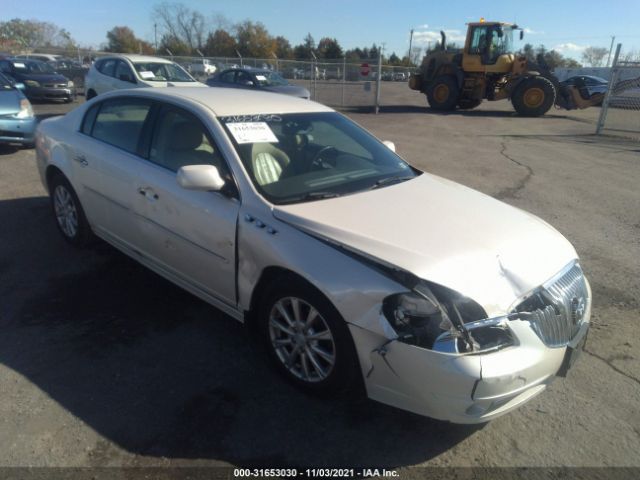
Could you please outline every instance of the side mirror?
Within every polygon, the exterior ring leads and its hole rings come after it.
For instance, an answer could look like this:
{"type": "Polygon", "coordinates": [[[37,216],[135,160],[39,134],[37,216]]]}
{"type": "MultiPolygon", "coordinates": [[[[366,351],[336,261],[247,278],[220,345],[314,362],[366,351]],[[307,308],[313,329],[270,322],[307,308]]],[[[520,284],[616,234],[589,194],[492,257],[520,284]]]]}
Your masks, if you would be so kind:
{"type": "Polygon", "coordinates": [[[382,143],[393,152],[395,153],[396,152],[396,148],[394,142],[393,142],[386,140],[382,142],[382,143]]]}
{"type": "Polygon", "coordinates": [[[188,165],[180,168],[177,173],[177,183],[183,188],[188,190],[207,191],[220,191],[226,183],[221,177],[217,168],[212,165],[188,165]]]}

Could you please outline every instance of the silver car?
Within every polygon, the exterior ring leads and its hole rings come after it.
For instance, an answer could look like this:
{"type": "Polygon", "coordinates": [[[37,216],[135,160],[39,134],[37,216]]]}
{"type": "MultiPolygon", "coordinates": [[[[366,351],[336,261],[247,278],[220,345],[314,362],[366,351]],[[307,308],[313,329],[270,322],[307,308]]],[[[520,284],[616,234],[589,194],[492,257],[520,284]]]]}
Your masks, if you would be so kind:
{"type": "Polygon", "coordinates": [[[415,169],[395,154],[393,143],[380,141],[342,115],[325,106],[302,99],[270,93],[220,89],[175,88],[111,92],[94,99],[63,117],[42,121],[37,132],[37,162],[60,232],[72,245],[85,245],[94,233],[148,267],[240,321],[247,322],[259,333],[276,368],[290,381],[313,392],[364,388],[370,398],[424,415],[460,423],[480,423],[510,411],[545,390],[554,377],[565,375],[581,350],[589,325],[592,296],[573,247],[562,235],[540,219],[463,186],[415,169]]]}

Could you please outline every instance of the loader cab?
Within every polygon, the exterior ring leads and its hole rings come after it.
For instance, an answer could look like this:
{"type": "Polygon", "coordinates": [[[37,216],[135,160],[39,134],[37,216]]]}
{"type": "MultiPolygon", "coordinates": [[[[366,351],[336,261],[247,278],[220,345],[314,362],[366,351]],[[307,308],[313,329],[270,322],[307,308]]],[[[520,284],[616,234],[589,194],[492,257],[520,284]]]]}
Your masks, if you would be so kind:
{"type": "Polygon", "coordinates": [[[463,69],[468,72],[497,73],[506,73],[511,71],[515,56],[513,52],[513,31],[518,27],[514,25],[494,22],[469,23],[463,58],[463,69]]]}

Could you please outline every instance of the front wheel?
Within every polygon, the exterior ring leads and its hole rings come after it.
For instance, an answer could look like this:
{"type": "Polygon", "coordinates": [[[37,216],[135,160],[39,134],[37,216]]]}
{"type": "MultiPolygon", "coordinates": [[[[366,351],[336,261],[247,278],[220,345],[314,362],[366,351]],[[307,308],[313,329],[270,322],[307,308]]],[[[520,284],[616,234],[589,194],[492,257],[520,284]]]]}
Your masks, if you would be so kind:
{"type": "Polygon", "coordinates": [[[259,314],[262,334],[267,350],[276,367],[287,379],[304,389],[320,393],[346,390],[353,384],[359,370],[357,357],[351,336],[345,322],[337,311],[321,293],[299,280],[287,278],[268,292],[262,302],[259,314]]]}
{"type": "Polygon", "coordinates": [[[511,98],[514,107],[517,113],[523,116],[535,117],[544,115],[555,103],[556,99],[556,91],[552,82],[543,77],[533,77],[523,80],[517,87],[511,98]]]}
{"type": "Polygon", "coordinates": [[[428,88],[426,93],[429,105],[436,110],[449,111],[455,109],[458,102],[459,94],[459,90],[456,78],[451,75],[440,75],[434,79],[434,80],[428,88]]]}

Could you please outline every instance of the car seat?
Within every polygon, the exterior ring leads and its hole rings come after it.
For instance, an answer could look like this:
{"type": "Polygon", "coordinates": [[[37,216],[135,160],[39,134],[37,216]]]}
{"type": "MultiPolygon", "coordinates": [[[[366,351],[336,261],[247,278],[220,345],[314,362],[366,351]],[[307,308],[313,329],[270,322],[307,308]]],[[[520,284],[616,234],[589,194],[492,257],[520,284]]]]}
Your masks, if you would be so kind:
{"type": "Polygon", "coordinates": [[[290,160],[287,154],[270,143],[256,143],[252,145],[251,160],[253,175],[259,185],[266,185],[278,181],[284,168],[289,164],[290,160]]]}

